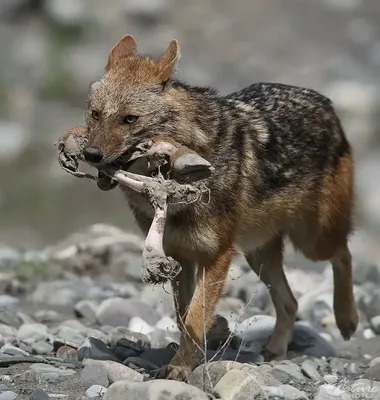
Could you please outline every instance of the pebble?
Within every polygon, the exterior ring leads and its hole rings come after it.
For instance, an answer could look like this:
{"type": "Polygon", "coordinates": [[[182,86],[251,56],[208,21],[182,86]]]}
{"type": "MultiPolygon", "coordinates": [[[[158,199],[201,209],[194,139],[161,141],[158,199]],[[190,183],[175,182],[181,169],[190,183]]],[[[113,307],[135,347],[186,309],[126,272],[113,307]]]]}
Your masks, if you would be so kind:
{"type": "Polygon", "coordinates": [[[317,370],[318,366],[315,362],[309,359],[308,359],[304,361],[303,362],[301,366],[301,370],[305,376],[315,381],[319,381],[321,378],[321,376],[317,370]]]}
{"type": "Polygon", "coordinates": [[[373,330],[375,334],[380,334],[380,315],[374,316],[376,317],[371,318],[370,323],[373,330]]]}
{"type": "Polygon", "coordinates": [[[179,330],[177,324],[172,318],[168,317],[164,317],[158,321],[156,325],[156,328],[162,330],[170,332],[179,332],[179,330]]]}
{"type": "Polygon", "coordinates": [[[87,398],[91,399],[99,397],[103,397],[107,391],[107,388],[104,387],[98,384],[92,386],[86,390],[85,395],[87,398]]]}
{"type": "Polygon", "coordinates": [[[137,282],[141,282],[142,271],[141,268],[142,258],[141,254],[135,254],[129,253],[131,254],[121,254],[115,258],[115,265],[119,264],[123,268],[125,276],[128,281],[137,282]]]}
{"type": "Polygon", "coordinates": [[[127,381],[120,381],[115,383],[109,387],[104,397],[104,400],[138,400],[142,399],[157,400],[173,400],[186,399],[209,400],[209,396],[207,394],[195,387],[182,382],[171,380],[163,380],[159,379],[141,383],[131,383],[127,381]]]}
{"type": "Polygon", "coordinates": [[[85,325],[83,325],[83,323],[76,319],[70,319],[64,321],[59,325],[58,329],[63,329],[61,328],[66,327],[78,330],[79,331],[86,329],[85,325]]]}
{"type": "Polygon", "coordinates": [[[13,356],[29,356],[29,353],[26,351],[9,343],[6,343],[5,345],[1,347],[0,351],[4,354],[10,355],[13,356]]]}
{"type": "Polygon", "coordinates": [[[258,382],[253,375],[246,371],[238,370],[230,370],[219,380],[214,389],[214,393],[217,397],[222,398],[225,400],[235,400],[252,398],[253,399],[265,399],[265,394],[258,382]]]}
{"type": "MultiPolygon", "coordinates": [[[[230,297],[235,297],[241,299],[245,304],[249,304],[254,303],[255,307],[261,310],[266,310],[271,303],[271,299],[270,294],[267,288],[263,282],[254,274],[250,273],[245,274],[232,282],[231,289],[228,293],[230,297]]],[[[249,319],[253,314],[249,315],[250,311],[253,307],[249,306],[245,308],[245,316],[246,314],[249,319]]]]}
{"type": "Polygon", "coordinates": [[[152,307],[157,311],[159,315],[171,317],[175,315],[174,303],[173,301],[171,285],[166,284],[164,287],[157,285],[158,286],[147,285],[143,288],[139,297],[141,301],[147,304],[152,307]]]}
{"type": "Polygon", "coordinates": [[[302,384],[306,382],[305,376],[302,373],[301,368],[297,365],[291,362],[282,362],[277,364],[273,367],[272,372],[273,376],[281,382],[285,384],[289,383],[293,383],[297,385],[302,384]]]}
{"type": "Polygon", "coordinates": [[[67,345],[59,347],[56,353],[56,356],[63,359],[77,359],[78,357],[78,350],[70,346],[65,346],[67,345]]]}
{"type": "Polygon", "coordinates": [[[148,349],[148,348],[145,347],[139,344],[125,338],[123,338],[118,340],[115,347],[114,346],[113,352],[117,357],[120,361],[124,361],[127,358],[132,357],[136,357],[148,349]]]}
{"type": "Polygon", "coordinates": [[[112,361],[98,360],[87,359],[82,362],[86,366],[97,366],[101,369],[107,371],[107,376],[110,383],[113,383],[118,381],[123,380],[131,382],[139,382],[143,381],[143,375],[120,363],[112,361]]]}
{"type": "Polygon", "coordinates": [[[88,300],[82,300],[78,302],[75,305],[74,309],[76,316],[83,318],[85,318],[88,322],[92,323],[96,322],[96,315],[97,305],[95,302],[88,300]]]}
{"type": "Polygon", "coordinates": [[[146,335],[150,333],[155,330],[155,328],[147,323],[145,320],[137,316],[136,317],[132,317],[129,322],[128,328],[132,331],[134,332],[138,332],[146,335]]]}
{"type": "Polygon", "coordinates": [[[335,384],[338,380],[338,379],[337,375],[330,374],[326,374],[324,377],[325,382],[330,385],[331,385],[335,384]]]}
{"type": "Polygon", "coordinates": [[[128,340],[132,341],[145,347],[150,347],[150,341],[148,336],[143,334],[144,333],[136,332],[131,332],[128,328],[119,326],[114,328],[109,332],[108,336],[108,340],[111,346],[111,347],[115,347],[117,343],[119,340],[124,338],[128,340]]]}
{"type": "Polygon", "coordinates": [[[380,363],[375,363],[375,364],[371,366],[364,372],[363,377],[364,378],[380,381],[380,363]]]}
{"type": "Polygon", "coordinates": [[[190,375],[188,383],[203,390],[205,389],[209,390],[214,387],[227,372],[233,370],[241,370],[253,375],[260,385],[273,386],[278,386],[282,383],[272,375],[272,367],[266,363],[258,367],[247,364],[243,364],[235,361],[213,361],[203,365],[196,367],[190,375]]]}
{"type": "Polygon", "coordinates": [[[58,368],[48,364],[37,363],[30,365],[30,369],[36,374],[37,379],[48,382],[54,382],[60,378],[65,377],[69,377],[76,374],[77,372],[71,369],[64,369],[58,368]]]}
{"type": "Polygon", "coordinates": [[[336,386],[328,384],[324,384],[319,387],[316,394],[314,398],[314,400],[349,400],[351,399],[349,393],[336,386]]]}
{"type": "Polygon", "coordinates": [[[366,282],[372,282],[380,285],[380,263],[372,262],[359,262],[354,264],[353,273],[353,279],[354,283],[360,285],[366,282]]]}
{"type": "Polygon", "coordinates": [[[380,395],[380,382],[367,379],[357,379],[351,387],[350,392],[354,398],[362,398],[370,400],[378,399],[380,395]]]}
{"type": "Polygon", "coordinates": [[[115,295],[120,297],[125,298],[137,297],[140,293],[132,283],[128,282],[124,283],[113,283],[111,288],[115,291],[115,295]]]}
{"type": "Polygon", "coordinates": [[[282,385],[278,387],[283,393],[283,397],[287,400],[297,400],[308,399],[308,397],[304,391],[301,391],[294,387],[290,385],[282,385]]]}
{"type": "Polygon", "coordinates": [[[101,330],[85,327],[81,333],[86,337],[92,337],[103,341],[106,342],[108,341],[108,335],[101,331],[101,330]]]}
{"type": "Polygon", "coordinates": [[[241,321],[243,315],[246,316],[246,305],[241,299],[233,297],[224,297],[218,302],[215,313],[225,318],[229,321],[233,322],[237,321],[241,321]]]}
{"type": "Polygon", "coordinates": [[[173,342],[179,343],[180,339],[180,333],[178,332],[169,332],[156,329],[152,332],[146,335],[149,339],[151,344],[151,347],[156,348],[164,348],[168,345],[173,342]]]}
{"type": "Polygon", "coordinates": [[[333,345],[315,329],[311,327],[309,323],[306,323],[302,321],[295,322],[293,336],[288,349],[302,354],[320,358],[323,357],[337,357],[337,352],[333,345]]]}
{"type": "Polygon", "coordinates": [[[117,357],[110,350],[103,341],[92,337],[88,337],[82,342],[78,348],[78,358],[80,361],[86,358],[97,360],[108,360],[119,361],[117,357]]]}
{"type": "Polygon", "coordinates": [[[278,387],[267,386],[263,385],[262,388],[265,395],[266,400],[285,400],[285,395],[283,390],[278,386],[278,387]]]}
{"type": "Polygon", "coordinates": [[[45,323],[56,322],[61,321],[61,317],[59,313],[53,310],[38,310],[34,315],[35,319],[41,323],[45,323]]]}
{"type": "Polygon", "coordinates": [[[37,390],[30,396],[30,400],[50,400],[50,396],[45,392],[41,390],[37,390]]]}
{"type": "Polygon", "coordinates": [[[20,261],[20,256],[19,252],[12,248],[0,243],[0,269],[10,268],[13,265],[20,261]]]}
{"type": "Polygon", "coordinates": [[[108,375],[106,366],[102,364],[98,363],[96,364],[90,364],[85,366],[81,372],[81,379],[87,386],[100,385],[103,387],[109,387],[109,382],[108,375]]]}
{"type": "Polygon", "coordinates": [[[365,282],[361,287],[361,291],[357,299],[358,306],[364,313],[369,320],[376,317],[380,314],[380,292],[377,286],[372,282],[365,282]]]}
{"type": "Polygon", "coordinates": [[[323,374],[327,373],[329,365],[325,357],[321,358],[313,358],[313,360],[318,366],[318,370],[323,374]]]}
{"type": "Polygon", "coordinates": [[[62,280],[62,281],[43,282],[39,284],[34,292],[29,296],[29,300],[33,303],[38,304],[47,304],[51,307],[73,307],[81,298],[85,297],[89,287],[88,287],[80,282],[62,280]]]}
{"type": "Polygon", "coordinates": [[[39,355],[48,355],[53,353],[53,347],[51,344],[46,342],[41,341],[32,344],[32,352],[39,355]]]}
{"type": "Polygon", "coordinates": [[[0,393],[1,393],[8,390],[9,388],[6,384],[0,383],[0,393]]]}
{"type": "Polygon", "coordinates": [[[73,344],[77,347],[82,343],[85,338],[85,335],[78,332],[78,329],[70,327],[70,326],[63,325],[58,328],[55,335],[58,338],[64,342],[69,342],[73,344]]]}
{"type": "MultiPolygon", "coordinates": [[[[296,322],[294,328],[293,336],[288,348],[289,350],[306,355],[317,357],[333,357],[337,355],[337,353],[333,346],[323,338],[321,336],[317,331],[308,325],[302,322],[296,322]]],[[[239,336],[244,337],[245,348],[257,349],[258,344],[262,347],[268,342],[269,338],[273,331],[275,324],[275,317],[264,315],[256,315],[245,320],[236,327],[236,332],[239,336]]]]}
{"type": "Polygon", "coordinates": [[[0,311],[1,309],[0,316],[0,323],[18,328],[22,323],[21,319],[17,313],[14,310],[6,308],[0,306],[0,311]]]}
{"type": "Polygon", "coordinates": [[[329,366],[330,372],[334,374],[336,373],[340,375],[344,376],[348,375],[350,371],[355,370],[355,367],[351,367],[353,363],[349,360],[341,358],[332,358],[329,362],[329,366]]]}
{"type": "Polygon", "coordinates": [[[13,400],[17,398],[18,396],[15,392],[11,391],[6,391],[0,394],[0,400],[13,400]]]}
{"type": "Polygon", "coordinates": [[[116,362],[109,361],[107,370],[110,383],[112,383],[123,380],[130,382],[139,382],[143,380],[143,375],[126,366],[123,365],[116,362]]]}
{"type": "Polygon", "coordinates": [[[33,318],[28,315],[24,313],[19,311],[18,313],[17,311],[17,317],[19,318],[20,322],[19,326],[18,327],[25,323],[34,323],[36,322],[33,318]]]}
{"type": "Polygon", "coordinates": [[[45,341],[49,338],[48,330],[47,326],[40,324],[35,323],[33,324],[25,324],[21,325],[17,333],[17,337],[19,341],[29,344],[32,344],[39,341],[45,341]]]}
{"type": "MultiPolygon", "coordinates": [[[[225,361],[234,359],[233,345],[223,354],[229,356],[223,361],[213,361],[197,367],[190,375],[189,384],[165,380],[149,380],[156,369],[169,363],[178,346],[180,334],[176,325],[170,283],[168,293],[160,287],[155,288],[136,282],[125,284],[114,283],[114,278],[109,273],[100,276],[90,275],[79,279],[69,271],[65,271],[64,280],[52,282],[41,282],[29,298],[35,301],[43,299],[42,307],[60,305],[69,305],[63,313],[43,308],[31,315],[10,309],[0,315],[0,359],[9,360],[14,356],[26,356],[30,354],[49,355],[56,354],[57,359],[39,357],[36,364],[27,364],[21,375],[5,368],[0,376],[0,400],[4,394],[16,395],[20,391],[19,378],[40,382],[44,390],[35,390],[30,399],[41,400],[64,398],[69,399],[72,394],[56,384],[73,386],[80,399],[136,399],[141,398],[174,400],[189,398],[204,399],[215,396],[224,400],[256,399],[307,400],[309,396],[318,400],[354,400],[364,393],[365,400],[380,397],[380,357],[369,362],[349,360],[349,352],[341,352],[339,358],[332,343],[335,343],[334,319],[331,314],[331,293],[322,289],[308,304],[316,305],[314,310],[303,309],[304,315],[310,315],[310,321],[297,321],[289,348],[289,354],[298,356],[290,361],[265,363],[258,357],[247,358],[246,349],[253,350],[256,341],[261,347],[272,334],[275,321],[274,317],[262,313],[273,313],[265,293],[259,302],[268,306],[265,310],[254,310],[261,315],[252,316],[252,309],[246,306],[243,299],[252,295],[246,267],[239,267],[241,284],[231,281],[219,305],[219,312],[227,318],[226,327],[236,327],[246,343],[237,361],[225,361]],[[320,333],[309,324],[320,321],[327,325],[327,332],[320,333]],[[343,378],[347,375],[356,380],[353,389],[343,384],[343,378]],[[74,309],[77,319],[67,319],[74,309]],[[243,315],[248,318],[238,324],[236,320],[243,315]],[[78,357],[82,362],[83,368],[79,369],[78,357]],[[56,292],[60,298],[54,299],[56,292]]],[[[363,320],[357,340],[365,340],[380,333],[380,310],[376,302],[380,292],[371,282],[366,282],[359,289],[365,292],[365,284],[370,289],[361,300],[370,322],[363,320]]],[[[21,304],[13,291],[12,296],[0,294],[0,303],[21,304]]],[[[308,291],[301,287],[296,296],[307,296],[308,291]]],[[[253,277],[256,287],[261,288],[262,284],[253,277]]],[[[27,399],[27,394],[17,396],[21,400],[27,399]]],[[[25,285],[25,290],[31,290],[32,286],[25,285]]]]}
{"type": "Polygon", "coordinates": [[[4,336],[5,337],[16,337],[17,335],[17,329],[11,326],[9,326],[4,324],[0,324],[0,334],[4,336]]]}
{"type": "Polygon", "coordinates": [[[116,327],[121,325],[124,326],[128,326],[132,317],[138,317],[149,325],[155,325],[160,319],[159,314],[151,307],[145,303],[132,299],[125,299],[118,297],[117,297],[104,300],[97,309],[96,316],[99,323],[104,325],[108,325],[116,327]]]}
{"type": "Polygon", "coordinates": [[[366,339],[376,338],[374,337],[376,337],[376,333],[370,328],[366,328],[368,329],[364,329],[363,333],[363,337],[366,339]]]}
{"type": "Polygon", "coordinates": [[[16,297],[4,294],[1,294],[0,297],[0,309],[7,309],[17,305],[19,303],[19,299],[16,297]]]}
{"type": "Polygon", "coordinates": [[[370,367],[374,366],[375,365],[380,364],[380,357],[377,357],[373,358],[370,362],[370,367]]]}

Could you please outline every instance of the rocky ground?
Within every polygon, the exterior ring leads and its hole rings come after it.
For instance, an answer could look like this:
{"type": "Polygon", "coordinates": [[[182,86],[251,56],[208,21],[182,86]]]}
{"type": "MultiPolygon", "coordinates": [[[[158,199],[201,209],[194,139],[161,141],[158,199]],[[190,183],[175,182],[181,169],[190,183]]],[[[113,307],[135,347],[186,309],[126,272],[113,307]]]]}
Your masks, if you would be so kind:
{"type": "Polygon", "coordinates": [[[270,335],[274,325],[274,314],[267,289],[240,258],[232,266],[224,295],[218,306],[220,328],[226,321],[233,333],[228,348],[221,349],[217,337],[209,337],[209,349],[201,363],[194,371],[188,384],[159,379],[178,346],[179,333],[175,325],[170,287],[151,287],[142,284],[140,270],[142,242],[140,237],[106,225],[93,225],[40,252],[23,252],[7,247],[0,247],[0,360],[0,399],[153,399],[201,399],[220,398],[226,400],[251,399],[380,399],[380,335],[380,263],[356,263],[354,271],[356,300],[360,313],[360,325],[354,338],[348,342],[343,342],[335,325],[332,310],[332,278],[330,268],[321,268],[319,273],[300,268],[288,257],[287,276],[299,303],[299,316],[289,348],[289,361],[264,363],[260,351],[270,335]]]}

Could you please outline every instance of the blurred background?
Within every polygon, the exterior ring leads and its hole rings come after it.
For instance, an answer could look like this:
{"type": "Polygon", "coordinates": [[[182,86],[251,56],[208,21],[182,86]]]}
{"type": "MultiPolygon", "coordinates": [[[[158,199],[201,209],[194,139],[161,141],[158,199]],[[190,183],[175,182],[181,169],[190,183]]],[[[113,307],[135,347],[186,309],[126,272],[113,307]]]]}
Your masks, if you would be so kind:
{"type": "Polygon", "coordinates": [[[123,229],[137,231],[126,203],[118,190],[106,193],[99,191],[94,183],[77,179],[60,169],[54,144],[65,131],[83,122],[89,84],[100,76],[107,60],[108,52],[120,37],[127,33],[133,33],[142,52],[158,56],[174,37],[179,40],[182,56],[177,77],[192,84],[216,86],[223,95],[258,81],[273,81],[310,87],[322,92],[334,101],[348,136],[355,149],[358,223],[373,240],[380,234],[380,0],[80,0],[0,0],[0,241],[16,247],[28,248],[45,246],[74,231],[96,222],[114,224],[123,229]]]}

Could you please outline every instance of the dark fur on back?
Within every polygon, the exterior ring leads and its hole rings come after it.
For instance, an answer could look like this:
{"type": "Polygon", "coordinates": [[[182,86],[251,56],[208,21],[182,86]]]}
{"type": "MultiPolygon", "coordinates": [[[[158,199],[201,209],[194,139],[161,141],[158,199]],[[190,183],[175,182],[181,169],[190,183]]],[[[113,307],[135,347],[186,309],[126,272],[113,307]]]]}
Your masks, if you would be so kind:
{"type": "MultiPolygon", "coordinates": [[[[350,156],[351,150],[330,100],[324,96],[312,90],[299,87],[275,83],[258,83],[226,96],[219,96],[217,92],[211,88],[191,87],[175,80],[171,85],[170,91],[182,94],[190,106],[187,110],[186,124],[192,128],[192,133],[184,140],[177,130],[184,118],[180,111],[172,111],[169,118],[161,123],[161,131],[182,142],[208,159],[216,169],[214,175],[205,183],[211,192],[210,202],[195,204],[172,213],[168,223],[192,229],[194,223],[199,223],[217,210],[221,214],[226,213],[239,219],[243,219],[250,208],[260,209],[263,204],[282,195],[294,198],[294,204],[289,204],[289,214],[293,213],[296,205],[312,198],[317,199],[321,182],[327,171],[334,170],[343,155],[350,156]],[[197,132],[202,132],[202,142],[197,142],[197,132]]],[[[131,205],[137,216],[137,221],[145,219],[132,200],[131,205]]],[[[145,228],[151,221],[146,221],[145,228]]]]}

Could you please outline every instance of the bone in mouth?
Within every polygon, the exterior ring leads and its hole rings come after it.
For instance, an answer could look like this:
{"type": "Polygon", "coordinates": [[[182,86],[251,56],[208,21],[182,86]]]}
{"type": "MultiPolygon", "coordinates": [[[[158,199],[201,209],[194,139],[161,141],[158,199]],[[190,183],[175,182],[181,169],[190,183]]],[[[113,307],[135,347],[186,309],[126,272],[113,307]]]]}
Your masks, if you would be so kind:
{"type": "Polygon", "coordinates": [[[110,190],[118,184],[123,185],[147,196],[155,211],[153,221],[145,240],[142,257],[143,274],[142,281],[152,284],[164,283],[175,278],[181,270],[180,264],[172,258],[165,255],[163,245],[163,240],[168,206],[170,202],[190,203],[196,201],[201,201],[204,196],[209,196],[209,191],[201,181],[212,175],[213,169],[209,162],[193,151],[169,139],[161,140],[148,140],[137,144],[127,156],[123,158],[123,165],[139,158],[145,157],[156,166],[170,165],[170,179],[165,179],[160,172],[154,177],[150,177],[131,173],[120,169],[115,165],[109,165],[98,167],[98,177],[78,171],[79,161],[85,161],[82,154],[88,140],[87,129],[84,125],[74,128],[65,134],[59,142],[58,162],[65,171],[77,177],[95,180],[101,190],[110,190]]]}

